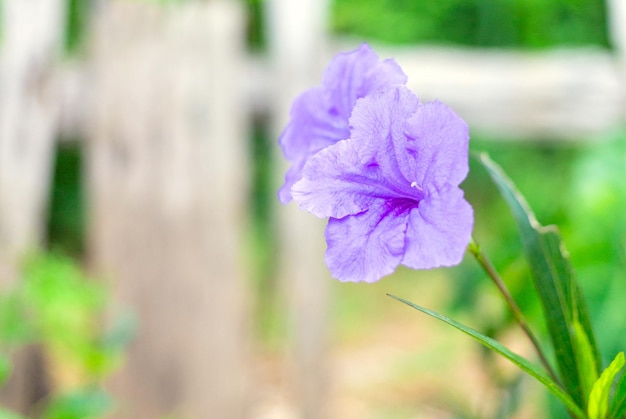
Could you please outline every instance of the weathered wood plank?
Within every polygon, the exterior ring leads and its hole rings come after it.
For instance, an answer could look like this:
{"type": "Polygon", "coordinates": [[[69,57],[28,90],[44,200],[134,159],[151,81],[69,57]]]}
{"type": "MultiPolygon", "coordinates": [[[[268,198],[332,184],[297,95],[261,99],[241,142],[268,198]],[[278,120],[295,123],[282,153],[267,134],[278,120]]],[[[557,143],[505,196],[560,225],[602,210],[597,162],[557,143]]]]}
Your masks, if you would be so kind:
{"type": "MultiPolygon", "coordinates": [[[[395,48],[382,46],[375,48],[381,57],[395,57],[409,76],[409,86],[424,100],[438,99],[446,102],[467,120],[472,128],[495,138],[529,140],[592,140],[619,126],[626,116],[626,108],[622,105],[626,100],[626,82],[622,76],[621,57],[608,51],[588,49],[573,49],[538,52],[521,52],[430,47],[395,48]]],[[[268,114],[272,98],[276,95],[288,96],[286,84],[278,80],[274,67],[258,57],[247,57],[243,71],[244,93],[246,108],[253,113],[268,114]]],[[[88,88],[80,72],[80,67],[71,67],[63,77],[65,97],[63,129],[71,138],[84,124],[81,111],[88,88]],[[82,89],[76,86],[84,83],[82,89]]],[[[316,77],[304,77],[298,84],[299,88],[290,88],[292,98],[303,90],[318,83],[323,67],[330,60],[331,54],[318,54],[315,62],[309,60],[309,69],[304,69],[302,63],[308,59],[298,58],[289,72],[305,74],[316,68],[316,77]]],[[[352,49],[358,45],[358,41],[348,42],[343,40],[326,49],[334,52],[352,49]]],[[[280,114],[284,119],[288,110],[283,107],[280,114]]]]}
{"type": "Polygon", "coordinates": [[[624,81],[621,77],[617,57],[608,51],[589,49],[569,49],[534,52],[448,48],[377,48],[381,56],[395,58],[409,76],[409,86],[424,101],[438,99],[448,104],[467,121],[472,129],[500,139],[581,140],[592,140],[619,126],[626,114],[624,107],[624,81]]]}
{"type": "MultiPolygon", "coordinates": [[[[278,271],[286,293],[291,338],[290,353],[289,383],[297,404],[295,408],[301,418],[318,419],[331,417],[331,382],[328,353],[329,336],[327,315],[330,299],[330,277],[323,263],[324,243],[323,234],[324,222],[299,210],[295,204],[284,207],[276,201],[279,230],[279,240],[278,271]]],[[[326,21],[328,10],[328,1],[312,0],[295,2],[290,0],[272,0],[266,2],[266,14],[270,31],[268,35],[271,61],[269,72],[273,75],[270,92],[265,92],[270,101],[276,139],[286,123],[292,100],[304,90],[320,83],[327,45],[326,21]]],[[[287,165],[275,144],[276,160],[282,163],[277,166],[277,187],[281,182],[287,165]]]]}
{"type": "Polygon", "coordinates": [[[113,280],[115,297],[135,311],[138,318],[137,336],[129,348],[126,364],[111,385],[116,398],[122,402],[119,417],[159,417],[170,414],[201,418],[244,418],[247,407],[247,308],[242,254],[248,179],[246,144],[247,125],[240,99],[244,22],[239,3],[226,1],[190,2],[169,9],[145,2],[109,2],[99,16],[92,53],[93,99],[88,155],[91,219],[91,254],[97,270],[113,280]]]}
{"type": "Polygon", "coordinates": [[[64,23],[65,2],[61,0],[35,0],[26,2],[19,0],[6,0],[1,3],[3,39],[0,67],[0,289],[7,286],[16,279],[15,262],[24,251],[36,248],[43,238],[44,215],[49,184],[58,113],[58,87],[54,76],[62,38],[64,23]]]}

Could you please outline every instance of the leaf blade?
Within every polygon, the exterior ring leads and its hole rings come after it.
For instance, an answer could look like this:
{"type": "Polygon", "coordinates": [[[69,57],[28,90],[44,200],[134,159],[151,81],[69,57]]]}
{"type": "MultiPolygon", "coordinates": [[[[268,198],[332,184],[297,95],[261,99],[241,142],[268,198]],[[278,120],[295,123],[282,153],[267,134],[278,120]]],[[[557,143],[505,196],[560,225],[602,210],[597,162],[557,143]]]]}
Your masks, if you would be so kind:
{"type": "Polygon", "coordinates": [[[573,327],[574,327],[573,334],[576,343],[575,347],[581,373],[581,382],[583,393],[585,397],[585,402],[589,405],[589,400],[588,398],[598,379],[597,367],[592,349],[587,335],[583,327],[578,321],[574,320],[573,327]]]}
{"type": "Polygon", "coordinates": [[[621,370],[625,363],[624,352],[619,352],[609,366],[604,370],[600,376],[595,382],[589,395],[588,412],[589,419],[606,419],[609,408],[609,399],[614,379],[621,370]]]}
{"type": "Polygon", "coordinates": [[[615,388],[615,392],[611,404],[610,418],[623,419],[626,415],[626,371],[622,371],[621,377],[620,377],[615,388]]]}
{"type": "Polygon", "coordinates": [[[387,295],[421,312],[439,320],[470,336],[485,346],[512,362],[521,369],[536,379],[546,387],[556,398],[560,400],[571,413],[576,417],[582,419],[586,418],[585,414],[571,397],[542,370],[524,358],[514,353],[495,340],[479,332],[456,321],[431,310],[427,309],[402,298],[389,294],[387,295]]]}
{"type": "Polygon", "coordinates": [[[577,353],[585,353],[583,349],[578,347],[580,340],[574,334],[574,322],[578,322],[584,332],[597,368],[601,365],[599,352],[595,339],[586,305],[580,288],[574,278],[570,263],[556,227],[540,225],[523,197],[502,169],[485,154],[481,154],[479,158],[510,208],[519,230],[526,258],[529,264],[535,288],[540,298],[556,359],[560,378],[566,390],[581,408],[586,407],[585,378],[577,353]]]}

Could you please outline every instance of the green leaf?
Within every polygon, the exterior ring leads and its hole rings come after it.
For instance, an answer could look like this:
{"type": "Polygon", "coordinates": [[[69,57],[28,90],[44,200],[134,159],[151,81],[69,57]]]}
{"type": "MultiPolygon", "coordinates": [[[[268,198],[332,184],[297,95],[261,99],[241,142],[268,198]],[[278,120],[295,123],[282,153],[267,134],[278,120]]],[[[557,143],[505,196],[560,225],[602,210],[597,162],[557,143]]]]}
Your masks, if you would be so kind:
{"type": "Polygon", "coordinates": [[[626,371],[622,371],[621,376],[615,388],[615,392],[612,400],[611,407],[611,418],[620,419],[626,417],[626,371]]]}
{"type": "Polygon", "coordinates": [[[557,399],[561,401],[574,417],[584,419],[586,415],[570,396],[542,370],[524,358],[514,353],[495,340],[477,331],[440,314],[393,295],[387,294],[391,297],[413,308],[450,325],[460,331],[472,337],[483,345],[499,354],[512,362],[521,369],[536,379],[546,387],[557,399]]]}
{"type": "Polygon", "coordinates": [[[573,326],[573,334],[576,344],[574,347],[576,351],[576,356],[579,361],[579,366],[581,374],[581,383],[586,402],[588,402],[587,397],[591,392],[598,378],[598,367],[594,356],[593,349],[590,344],[588,337],[585,331],[578,321],[574,319],[573,326]]]}
{"type": "Polygon", "coordinates": [[[498,165],[482,153],[480,160],[510,207],[521,235],[525,255],[528,261],[536,290],[540,298],[557,363],[560,378],[565,389],[582,409],[586,406],[585,379],[580,357],[590,350],[595,360],[596,369],[600,366],[600,355],[595,340],[585,302],[580,289],[574,278],[570,264],[558,232],[555,226],[541,226],[520,193],[498,165]],[[576,337],[574,322],[578,322],[588,342],[588,349],[579,347],[583,341],[576,337]]]}
{"type": "Polygon", "coordinates": [[[609,408],[609,400],[613,383],[616,376],[618,374],[625,364],[624,353],[620,352],[603,372],[594,384],[589,397],[588,412],[589,419],[606,419],[609,408]]]}

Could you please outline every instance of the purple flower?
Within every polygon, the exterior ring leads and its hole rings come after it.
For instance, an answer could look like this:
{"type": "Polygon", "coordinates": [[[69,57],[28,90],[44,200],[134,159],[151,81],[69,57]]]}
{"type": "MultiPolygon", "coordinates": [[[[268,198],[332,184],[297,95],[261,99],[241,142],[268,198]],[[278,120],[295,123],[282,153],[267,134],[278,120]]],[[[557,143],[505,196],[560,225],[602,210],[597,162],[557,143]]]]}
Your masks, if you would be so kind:
{"type": "Polygon", "coordinates": [[[333,276],[343,281],[375,281],[393,272],[399,264],[416,269],[426,269],[459,264],[469,242],[473,223],[473,212],[458,186],[468,173],[468,128],[464,121],[445,105],[438,102],[424,104],[407,88],[399,86],[382,91],[376,91],[356,103],[350,119],[350,138],[326,147],[308,160],[302,171],[302,179],[293,186],[291,194],[300,207],[319,217],[330,217],[326,230],[327,250],[325,260],[333,276]]]}
{"type": "Polygon", "coordinates": [[[281,136],[279,142],[286,158],[292,163],[285,177],[285,183],[279,191],[279,199],[283,204],[291,201],[291,187],[301,178],[304,165],[309,158],[326,147],[349,137],[349,119],[357,99],[361,98],[376,90],[383,90],[392,86],[405,84],[407,77],[393,60],[380,61],[378,57],[367,44],[363,44],[354,51],[337,55],[331,62],[326,71],[321,86],[308,90],[297,98],[291,108],[290,121],[281,136]]]}

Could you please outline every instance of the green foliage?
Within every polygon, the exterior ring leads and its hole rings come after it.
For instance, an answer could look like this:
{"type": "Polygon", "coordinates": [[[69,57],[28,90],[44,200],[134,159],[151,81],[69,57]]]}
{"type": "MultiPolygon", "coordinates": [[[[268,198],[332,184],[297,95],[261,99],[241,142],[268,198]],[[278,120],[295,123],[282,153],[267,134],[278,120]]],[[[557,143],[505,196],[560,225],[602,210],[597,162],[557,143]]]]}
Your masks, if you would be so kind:
{"type": "MultiPolygon", "coordinates": [[[[608,356],[624,349],[624,331],[626,327],[623,304],[626,293],[626,211],[626,184],[623,180],[626,173],[626,132],[615,132],[595,141],[566,143],[553,141],[532,142],[522,141],[505,142],[473,136],[471,145],[474,150],[485,150],[505,167],[541,219],[558,225],[571,256],[571,262],[589,305],[598,344],[604,356],[599,366],[606,366],[613,359],[608,356]]],[[[529,292],[527,279],[530,273],[524,260],[518,234],[495,187],[488,182],[487,172],[479,169],[477,159],[470,159],[471,173],[463,186],[475,211],[475,233],[504,278],[513,295],[539,336],[548,337],[541,318],[542,310],[533,292],[529,292]]],[[[503,336],[512,326],[512,316],[486,316],[478,301],[493,289],[484,279],[484,274],[474,264],[464,264],[464,271],[454,271],[453,304],[447,308],[457,313],[470,314],[490,336],[503,336]]],[[[565,417],[566,411],[552,411],[552,417],[565,417]]],[[[550,400],[550,408],[559,408],[556,403],[550,400]]]]}
{"type": "Polygon", "coordinates": [[[622,419],[626,416],[626,371],[623,369],[620,377],[615,388],[614,396],[611,403],[611,418],[622,419]]]}
{"type": "Polygon", "coordinates": [[[584,329],[578,321],[574,320],[572,325],[573,329],[572,333],[574,340],[574,348],[576,352],[576,358],[579,364],[580,374],[581,390],[584,397],[584,401],[588,406],[589,400],[588,398],[597,382],[599,373],[599,368],[598,361],[595,356],[594,349],[590,343],[587,334],[584,329]]]}
{"type": "MultiPolygon", "coordinates": [[[[473,150],[485,150],[506,168],[541,219],[558,225],[570,253],[573,267],[587,298],[594,324],[603,326],[596,329],[596,337],[605,354],[616,353],[623,349],[623,332],[626,328],[626,318],[623,314],[623,297],[626,293],[626,256],[624,242],[626,233],[626,185],[623,181],[626,170],[626,133],[617,132],[604,139],[582,143],[543,142],[539,143],[490,141],[473,136],[472,145],[473,150]]],[[[502,274],[521,308],[532,321],[541,315],[541,309],[526,287],[526,279],[529,274],[515,227],[511,222],[503,200],[497,198],[497,190],[488,181],[488,174],[479,168],[476,159],[470,159],[470,175],[463,187],[476,212],[475,233],[502,274]]],[[[483,274],[471,264],[461,275],[456,275],[455,281],[459,286],[453,290],[455,297],[453,308],[464,311],[473,310],[472,304],[489,286],[482,281],[483,274]]],[[[494,334],[500,333],[510,325],[510,320],[490,317],[486,321],[495,328],[494,334]]],[[[532,324],[539,329],[544,325],[536,321],[532,324]]],[[[611,361],[605,357],[603,365],[611,361]]]]}
{"type": "MultiPolygon", "coordinates": [[[[626,249],[625,245],[626,229],[626,184],[624,180],[626,173],[626,137],[623,133],[612,138],[585,146],[577,159],[563,202],[568,209],[567,216],[562,229],[578,273],[590,302],[590,309],[594,314],[594,322],[603,326],[597,329],[598,339],[607,353],[616,353],[624,349],[623,335],[626,328],[626,318],[623,314],[623,297],[626,293],[626,249]]],[[[611,359],[603,359],[607,364],[611,359]]]]}
{"type": "Polygon", "coordinates": [[[23,278],[14,289],[0,297],[0,383],[10,369],[8,361],[12,352],[26,344],[36,345],[44,351],[51,370],[62,370],[66,376],[70,375],[72,384],[58,383],[42,405],[42,417],[47,418],[62,419],[100,417],[111,409],[112,401],[98,386],[119,364],[123,350],[132,334],[132,323],[123,322],[107,332],[102,326],[102,316],[107,304],[106,290],[101,283],[87,278],[71,259],[52,254],[33,256],[25,265],[23,278]]]}
{"type": "Polygon", "coordinates": [[[50,353],[57,359],[90,380],[98,381],[108,374],[116,362],[115,356],[104,348],[99,341],[100,316],[105,307],[106,295],[101,283],[85,278],[80,269],[69,260],[58,256],[49,255],[32,260],[27,266],[24,280],[19,290],[22,306],[23,320],[30,329],[31,339],[41,341],[50,353]]]}
{"type": "Polygon", "coordinates": [[[611,391],[615,378],[623,368],[625,362],[624,357],[624,353],[620,352],[595,382],[589,396],[588,409],[588,413],[589,419],[605,419],[608,417],[611,391]]]}
{"type": "Polygon", "coordinates": [[[582,362],[590,357],[586,355],[591,351],[591,357],[597,360],[594,365],[600,366],[600,358],[585,301],[576,282],[556,228],[541,226],[523,198],[499,166],[490,160],[486,155],[481,155],[481,161],[498,187],[511,209],[521,235],[524,250],[534,281],[535,289],[544,309],[544,318],[547,324],[557,363],[559,367],[560,378],[568,393],[580,407],[584,407],[586,398],[582,365],[589,365],[582,362]],[[580,325],[578,330],[584,337],[576,337],[576,324],[580,325]]]}
{"type": "Polygon", "coordinates": [[[412,43],[436,43],[475,46],[537,48],[568,45],[591,45],[608,46],[605,5],[603,0],[440,0],[436,1],[422,0],[335,0],[332,14],[332,26],[335,32],[391,43],[405,44],[412,43]]]}
{"type": "Polygon", "coordinates": [[[74,347],[79,346],[87,341],[86,337],[96,328],[94,315],[103,306],[104,298],[103,290],[99,283],[87,280],[77,266],[67,259],[51,255],[31,260],[26,267],[25,278],[20,290],[23,304],[30,312],[27,319],[36,334],[46,340],[61,345],[65,343],[69,346],[74,347]]]}
{"type": "Polygon", "coordinates": [[[477,331],[440,314],[420,306],[398,297],[391,295],[389,296],[413,308],[448,324],[458,330],[470,336],[483,345],[504,357],[510,361],[544,385],[551,393],[561,401],[576,418],[586,418],[585,414],[569,394],[568,394],[543,371],[524,358],[514,353],[495,340],[477,331]]]}
{"type": "MultiPolygon", "coordinates": [[[[522,141],[507,142],[487,139],[473,135],[471,143],[472,150],[486,151],[506,168],[510,175],[515,178],[519,188],[532,203],[535,210],[546,221],[567,227],[569,206],[567,199],[554,199],[554,191],[560,191],[565,196],[572,186],[572,172],[580,152],[579,148],[546,141],[541,143],[522,141]]],[[[499,269],[518,304],[532,323],[541,316],[541,307],[531,293],[527,292],[528,266],[524,259],[516,225],[512,223],[506,203],[499,196],[498,191],[477,159],[470,159],[470,175],[463,185],[467,197],[474,207],[475,215],[474,233],[492,261],[499,269]]],[[[481,313],[474,304],[486,292],[491,291],[491,284],[483,282],[484,275],[477,265],[470,263],[454,277],[456,286],[452,291],[454,296],[452,309],[472,312],[480,319],[481,313]]],[[[491,316],[484,318],[482,329],[493,328],[494,335],[502,332],[511,324],[512,316],[499,317],[491,316]]],[[[542,324],[535,322],[534,327],[541,331],[542,324]]]]}

